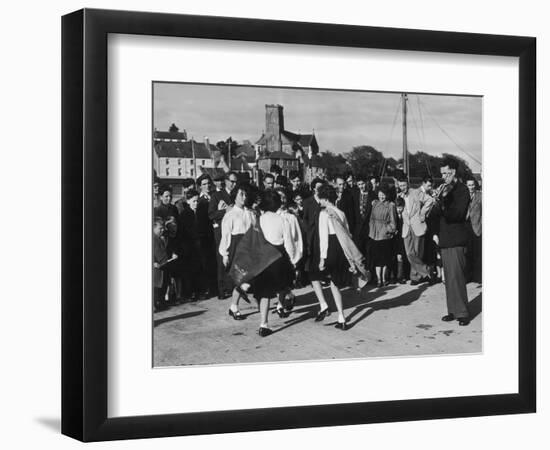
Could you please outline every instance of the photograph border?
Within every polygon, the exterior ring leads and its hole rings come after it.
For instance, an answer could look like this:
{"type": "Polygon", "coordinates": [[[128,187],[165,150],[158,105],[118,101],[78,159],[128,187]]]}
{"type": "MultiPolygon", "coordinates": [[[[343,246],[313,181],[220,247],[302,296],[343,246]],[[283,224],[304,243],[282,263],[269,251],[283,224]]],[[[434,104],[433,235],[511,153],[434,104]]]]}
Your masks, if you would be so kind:
{"type": "Polygon", "coordinates": [[[62,433],[83,441],[93,441],[344,425],[536,412],[536,38],[528,37],[433,31],[235,18],[84,9],[62,17],[62,433]],[[518,306],[518,392],[505,394],[287,407],[109,418],[107,413],[108,397],[108,307],[108,260],[107,103],[107,46],[108,34],[121,34],[178,37],[383,49],[519,57],[518,219],[519,223],[518,306]]]}

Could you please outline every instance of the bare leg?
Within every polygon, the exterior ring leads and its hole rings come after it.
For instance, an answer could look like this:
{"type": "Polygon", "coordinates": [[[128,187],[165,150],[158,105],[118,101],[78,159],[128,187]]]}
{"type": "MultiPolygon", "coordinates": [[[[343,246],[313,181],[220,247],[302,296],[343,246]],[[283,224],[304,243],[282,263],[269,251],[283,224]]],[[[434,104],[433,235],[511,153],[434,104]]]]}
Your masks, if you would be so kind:
{"type": "Polygon", "coordinates": [[[388,276],[387,278],[388,267],[387,266],[383,266],[381,269],[382,277],[382,283],[385,284],[387,280],[388,276]]]}
{"type": "Polygon", "coordinates": [[[260,318],[261,320],[260,327],[268,328],[268,314],[270,303],[270,299],[268,298],[261,298],[260,303],[260,318]]]}
{"type": "Polygon", "coordinates": [[[343,305],[341,293],[338,287],[331,281],[330,286],[331,290],[334,300],[338,313],[338,322],[342,322],[341,323],[345,322],[345,319],[343,311],[343,305]]]}
{"type": "Polygon", "coordinates": [[[233,312],[237,312],[239,310],[238,305],[238,301],[239,303],[240,296],[239,292],[235,289],[233,289],[232,296],[232,298],[230,308],[233,312]]]}
{"type": "Polygon", "coordinates": [[[320,310],[322,311],[328,308],[328,305],[324,296],[324,295],[320,281],[312,281],[311,283],[314,291],[318,300],[320,306],[320,310]]]}
{"type": "Polygon", "coordinates": [[[375,270],[378,282],[378,286],[379,286],[383,283],[382,276],[382,267],[376,265],[375,270]]]}

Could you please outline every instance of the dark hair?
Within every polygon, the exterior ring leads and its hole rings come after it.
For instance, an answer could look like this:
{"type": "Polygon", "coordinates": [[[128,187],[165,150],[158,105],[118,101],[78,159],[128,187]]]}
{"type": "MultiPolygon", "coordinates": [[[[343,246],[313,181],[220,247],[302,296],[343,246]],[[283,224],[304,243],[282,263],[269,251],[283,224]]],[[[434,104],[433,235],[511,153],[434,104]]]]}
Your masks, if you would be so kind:
{"type": "Polygon", "coordinates": [[[187,191],[185,195],[187,200],[189,200],[194,197],[197,196],[199,196],[199,192],[198,191],[194,189],[191,189],[187,191]]]}
{"type": "Polygon", "coordinates": [[[165,192],[169,191],[171,195],[173,191],[171,186],[167,184],[164,184],[159,186],[159,192],[162,196],[164,193],[165,192]]]}
{"type": "Polygon", "coordinates": [[[397,197],[395,203],[396,207],[405,207],[405,200],[401,197],[397,197]]]}
{"type": "Polygon", "coordinates": [[[231,175],[235,175],[233,176],[237,177],[237,181],[238,179],[238,175],[235,171],[231,171],[225,174],[225,179],[228,180],[231,175]]]}
{"type": "Polygon", "coordinates": [[[473,181],[474,183],[475,188],[478,189],[479,187],[479,183],[477,179],[474,176],[470,175],[466,177],[464,181],[467,183],[467,181],[473,181]]]}
{"type": "Polygon", "coordinates": [[[321,199],[325,199],[334,204],[337,198],[337,195],[336,191],[334,187],[328,184],[323,184],[319,189],[318,193],[318,197],[321,199]]]}
{"type": "Polygon", "coordinates": [[[356,177],[356,181],[358,182],[361,181],[366,183],[367,181],[366,177],[364,175],[360,174],[356,177]]]}
{"type": "Polygon", "coordinates": [[[289,173],[289,179],[292,180],[296,178],[302,179],[302,177],[299,171],[295,170],[294,170],[289,173]]]}
{"type": "Polygon", "coordinates": [[[355,176],[353,172],[349,171],[348,172],[344,174],[346,180],[348,179],[346,178],[353,177],[351,178],[358,179],[355,176]]]}
{"type": "Polygon", "coordinates": [[[325,181],[320,178],[316,177],[317,178],[314,178],[310,184],[311,190],[314,191],[315,189],[316,184],[318,184],[320,183],[324,185],[325,183],[325,181]]]}
{"type": "Polygon", "coordinates": [[[422,183],[424,183],[424,184],[428,182],[432,183],[433,185],[433,181],[432,177],[428,176],[426,176],[422,178],[422,183]]]}
{"type": "Polygon", "coordinates": [[[270,172],[279,175],[282,173],[282,169],[278,166],[279,165],[273,164],[270,169],[270,172]]]}
{"type": "Polygon", "coordinates": [[[248,185],[246,184],[240,183],[231,191],[230,195],[231,203],[234,204],[235,202],[236,197],[239,191],[243,191],[247,194],[247,199],[250,195],[250,189],[248,185]]]}
{"type": "Polygon", "coordinates": [[[399,182],[407,182],[405,183],[409,184],[409,182],[407,178],[402,176],[403,177],[400,177],[396,180],[399,182]]]}
{"type": "Polygon", "coordinates": [[[384,193],[387,198],[389,194],[389,186],[385,183],[384,183],[380,185],[378,189],[378,192],[380,192],[384,193]]]}
{"type": "Polygon", "coordinates": [[[261,193],[259,208],[260,210],[265,211],[276,212],[281,206],[281,200],[278,192],[269,190],[261,193]]]}
{"type": "Polygon", "coordinates": [[[206,179],[212,181],[210,176],[207,174],[201,174],[197,179],[197,185],[199,185],[200,186],[203,180],[204,181],[206,179]]]}
{"type": "Polygon", "coordinates": [[[458,162],[456,159],[449,157],[445,157],[441,163],[441,167],[443,167],[447,166],[451,169],[457,170],[458,168],[458,162]]]}
{"type": "Polygon", "coordinates": [[[194,185],[195,185],[195,181],[193,179],[189,178],[186,178],[182,180],[182,187],[187,189],[194,185]]]}
{"type": "Polygon", "coordinates": [[[287,185],[288,187],[288,181],[287,177],[282,175],[278,175],[275,180],[275,183],[279,184],[286,187],[287,185]]]}

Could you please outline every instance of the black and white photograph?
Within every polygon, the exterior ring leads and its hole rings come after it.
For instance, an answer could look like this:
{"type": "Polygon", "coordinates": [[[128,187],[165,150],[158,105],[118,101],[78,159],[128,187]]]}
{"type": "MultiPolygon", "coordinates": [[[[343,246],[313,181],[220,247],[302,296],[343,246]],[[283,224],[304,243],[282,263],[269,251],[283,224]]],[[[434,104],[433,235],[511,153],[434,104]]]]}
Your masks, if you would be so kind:
{"type": "Polygon", "coordinates": [[[482,275],[483,97],[449,93],[365,91],[153,81],[152,86],[152,287],[153,367],[162,367],[398,357],[474,354],[483,352],[482,275]]]}

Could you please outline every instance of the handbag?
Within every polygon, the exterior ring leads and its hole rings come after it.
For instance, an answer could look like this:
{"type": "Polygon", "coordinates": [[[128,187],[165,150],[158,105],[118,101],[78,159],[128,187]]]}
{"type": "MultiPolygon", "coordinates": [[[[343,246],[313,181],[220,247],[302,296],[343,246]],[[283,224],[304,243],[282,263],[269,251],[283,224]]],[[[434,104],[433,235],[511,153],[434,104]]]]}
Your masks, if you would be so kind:
{"type": "Polygon", "coordinates": [[[233,260],[229,271],[229,275],[237,286],[250,281],[262,272],[273,263],[282,257],[281,253],[272,245],[266,240],[259,225],[254,225],[245,233],[237,246],[233,260]]]}

